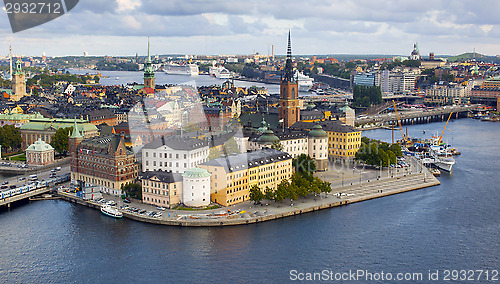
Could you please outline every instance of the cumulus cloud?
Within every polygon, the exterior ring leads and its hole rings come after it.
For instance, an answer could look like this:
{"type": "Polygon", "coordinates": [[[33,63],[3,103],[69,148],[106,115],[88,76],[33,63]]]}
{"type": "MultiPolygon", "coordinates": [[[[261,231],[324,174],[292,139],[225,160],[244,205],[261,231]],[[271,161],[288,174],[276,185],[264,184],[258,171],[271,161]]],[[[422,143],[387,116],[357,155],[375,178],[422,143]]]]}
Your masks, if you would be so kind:
{"type": "MultiPolygon", "coordinates": [[[[20,37],[33,38],[42,35],[49,38],[55,38],[81,36],[105,36],[138,37],[148,35],[166,39],[175,37],[177,42],[198,42],[194,38],[213,37],[216,42],[224,42],[224,49],[233,50],[229,53],[243,53],[238,49],[242,46],[263,51],[261,46],[267,46],[265,42],[277,42],[290,26],[293,31],[295,47],[299,53],[332,53],[342,48],[346,51],[357,50],[363,53],[393,53],[406,50],[415,41],[422,41],[424,45],[449,46],[447,53],[460,52],[467,48],[456,45],[474,41],[478,42],[477,46],[488,41],[488,52],[493,53],[500,45],[500,20],[497,14],[500,9],[500,0],[485,0],[480,3],[462,0],[388,0],[384,1],[362,0],[250,0],[168,0],[116,0],[112,1],[86,0],[81,2],[70,13],[49,23],[16,35],[20,37]],[[301,48],[301,40],[307,42],[301,48]],[[242,45],[237,39],[244,40],[242,45]],[[349,44],[356,47],[350,49],[349,44]]],[[[0,20],[0,34],[7,36],[9,32],[8,23],[5,18],[0,20]]],[[[200,49],[193,47],[184,52],[190,53],[200,49]]]]}

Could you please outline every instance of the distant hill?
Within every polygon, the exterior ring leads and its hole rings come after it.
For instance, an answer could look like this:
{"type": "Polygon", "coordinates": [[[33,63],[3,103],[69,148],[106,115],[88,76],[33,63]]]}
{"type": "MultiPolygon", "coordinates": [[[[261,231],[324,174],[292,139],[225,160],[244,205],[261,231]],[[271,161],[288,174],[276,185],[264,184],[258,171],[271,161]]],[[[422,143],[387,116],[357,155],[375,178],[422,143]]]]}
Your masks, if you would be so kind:
{"type": "Polygon", "coordinates": [[[447,58],[447,61],[452,62],[461,62],[469,60],[474,58],[475,56],[476,61],[479,61],[500,63],[500,58],[495,56],[487,56],[482,54],[476,53],[474,56],[474,53],[465,53],[460,55],[452,56],[447,58]]]}

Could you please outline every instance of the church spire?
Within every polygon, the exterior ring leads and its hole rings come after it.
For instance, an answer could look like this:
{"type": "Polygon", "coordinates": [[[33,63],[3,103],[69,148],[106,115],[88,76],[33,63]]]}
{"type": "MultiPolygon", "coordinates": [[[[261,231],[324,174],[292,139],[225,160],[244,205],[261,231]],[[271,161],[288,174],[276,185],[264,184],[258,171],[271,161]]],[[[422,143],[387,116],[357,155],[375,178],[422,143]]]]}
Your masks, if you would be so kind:
{"type": "Polygon", "coordinates": [[[283,78],[283,81],[291,82],[294,81],[293,74],[292,59],[291,40],[291,32],[289,29],[288,40],[287,55],[285,67],[285,74],[283,78]]]}
{"type": "Polygon", "coordinates": [[[150,39],[148,35],[148,57],[147,61],[150,62],[151,62],[150,49],[150,39]]]}
{"type": "Polygon", "coordinates": [[[70,137],[71,138],[82,138],[82,136],[78,129],[77,120],[76,122],[76,117],[75,115],[74,122],[73,131],[70,137]]]}

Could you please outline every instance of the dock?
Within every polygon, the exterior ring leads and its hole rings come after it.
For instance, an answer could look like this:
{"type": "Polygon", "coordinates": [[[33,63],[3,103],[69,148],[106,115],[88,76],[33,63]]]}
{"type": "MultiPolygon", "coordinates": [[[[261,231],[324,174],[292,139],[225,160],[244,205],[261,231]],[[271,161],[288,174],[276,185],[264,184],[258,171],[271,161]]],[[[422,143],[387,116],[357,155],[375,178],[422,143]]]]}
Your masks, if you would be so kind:
{"type": "MultiPolygon", "coordinates": [[[[300,198],[291,205],[286,202],[280,203],[270,202],[268,206],[256,206],[251,202],[245,202],[240,206],[240,210],[245,211],[250,214],[242,214],[238,213],[223,217],[208,217],[192,218],[192,215],[178,211],[175,215],[170,218],[165,214],[160,218],[151,218],[144,215],[122,210],[123,216],[130,219],[138,221],[161,225],[191,227],[206,227],[242,225],[260,223],[303,214],[369,200],[435,186],[441,183],[432,175],[426,173],[422,173],[371,181],[367,183],[335,188],[332,192],[327,195],[322,194],[316,197],[300,198]]],[[[91,208],[100,209],[101,205],[97,202],[84,200],[68,193],[58,192],[58,196],[62,199],[70,202],[86,206],[91,208]]],[[[200,217],[204,212],[200,211],[200,217]]],[[[223,208],[221,210],[227,210],[223,208]]]]}

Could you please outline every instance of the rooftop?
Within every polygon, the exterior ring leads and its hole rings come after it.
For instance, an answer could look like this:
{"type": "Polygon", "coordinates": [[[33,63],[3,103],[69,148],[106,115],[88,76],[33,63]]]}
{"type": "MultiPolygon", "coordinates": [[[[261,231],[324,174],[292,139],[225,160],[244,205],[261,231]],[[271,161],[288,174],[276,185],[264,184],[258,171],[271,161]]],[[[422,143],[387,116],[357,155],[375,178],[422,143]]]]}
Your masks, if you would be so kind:
{"type": "Polygon", "coordinates": [[[273,163],[278,161],[282,161],[292,159],[292,157],[287,153],[273,149],[267,148],[260,149],[261,150],[223,157],[212,160],[206,162],[201,164],[202,165],[212,166],[219,167],[224,167],[226,172],[234,172],[242,170],[247,168],[251,168],[268,164],[273,163]]]}

